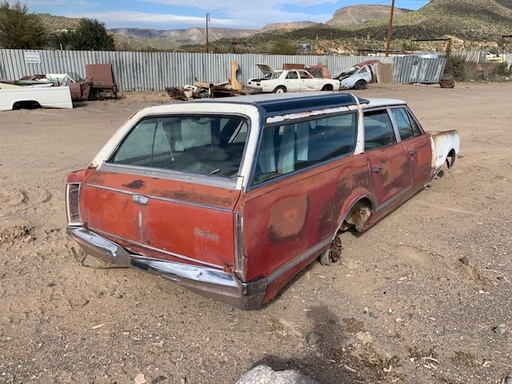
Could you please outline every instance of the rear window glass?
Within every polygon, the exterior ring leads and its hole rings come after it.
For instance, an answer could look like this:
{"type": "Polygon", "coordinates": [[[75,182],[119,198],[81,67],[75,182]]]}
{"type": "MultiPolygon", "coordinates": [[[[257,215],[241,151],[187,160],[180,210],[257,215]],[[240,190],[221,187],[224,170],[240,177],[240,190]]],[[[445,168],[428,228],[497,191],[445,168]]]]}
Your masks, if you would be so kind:
{"type": "Polygon", "coordinates": [[[248,123],[244,118],[236,116],[222,117],[223,116],[189,116],[157,117],[144,119],[137,123],[122,142],[109,161],[111,163],[162,169],[191,173],[229,177],[237,177],[248,131],[248,123]]]}

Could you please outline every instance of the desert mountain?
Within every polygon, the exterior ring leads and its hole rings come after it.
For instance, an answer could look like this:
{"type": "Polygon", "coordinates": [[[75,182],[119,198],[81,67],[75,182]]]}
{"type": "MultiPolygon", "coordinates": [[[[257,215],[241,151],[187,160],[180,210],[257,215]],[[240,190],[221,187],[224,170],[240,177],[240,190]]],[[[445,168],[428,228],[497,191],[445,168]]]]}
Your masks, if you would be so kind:
{"type": "MultiPolygon", "coordinates": [[[[361,24],[368,21],[380,20],[389,20],[390,16],[390,7],[382,5],[356,5],[354,6],[349,6],[338,9],[331,20],[327,21],[327,24],[334,27],[340,27],[352,25],[352,26],[361,24]]],[[[399,8],[394,8],[394,16],[399,17],[413,11],[407,9],[399,8]]]]}
{"type": "Polygon", "coordinates": [[[298,22],[278,23],[273,23],[265,25],[262,30],[263,31],[280,30],[290,30],[303,28],[307,28],[318,24],[318,23],[307,21],[302,21],[298,22]]]}
{"type": "MultiPolygon", "coordinates": [[[[206,33],[205,28],[192,27],[185,29],[162,30],[148,29],[126,28],[109,29],[109,31],[116,34],[132,37],[137,39],[160,38],[164,38],[181,45],[192,44],[198,44],[204,42],[206,33]]],[[[209,28],[208,34],[209,40],[214,41],[223,38],[241,38],[249,36],[260,31],[261,30],[245,29],[215,28],[209,28]]]]}

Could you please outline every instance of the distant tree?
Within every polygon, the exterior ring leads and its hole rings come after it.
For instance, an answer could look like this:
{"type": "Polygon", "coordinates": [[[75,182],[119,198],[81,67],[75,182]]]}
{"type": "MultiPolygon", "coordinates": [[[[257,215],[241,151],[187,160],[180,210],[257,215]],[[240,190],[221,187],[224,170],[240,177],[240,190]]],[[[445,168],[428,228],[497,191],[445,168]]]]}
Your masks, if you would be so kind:
{"type": "Polygon", "coordinates": [[[47,36],[43,25],[37,14],[28,14],[28,7],[22,4],[18,1],[12,6],[5,0],[0,6],[0,47],[11,49],[39,49],[44,47],[47,42],[47,36]]]}
{"type": "Polygon", "coordinates": [[[71,41],[73,33],[73,31],[70,31],[65,30],[54,33],[52,33],[49,38],[50,44],[53,48],[62,50],[65,49],[70,49],[71,41]]]}
{"type": "Polygon", "coordinates": [[[97,20],[82,18],[76,30],[72,31],[66,31],[54,34],[52,38],[53,44],[57,49],[86,50],[115,50],[115,42],[113,37],[109,35],[103,23],[97,20]]]}
{"type": "Polygon", "coordinates": [[[271,51],[272,54],[283,55],[296,55],[297,53],[297,45],[285,39],[277,39],[273,44],[271,51]]]}

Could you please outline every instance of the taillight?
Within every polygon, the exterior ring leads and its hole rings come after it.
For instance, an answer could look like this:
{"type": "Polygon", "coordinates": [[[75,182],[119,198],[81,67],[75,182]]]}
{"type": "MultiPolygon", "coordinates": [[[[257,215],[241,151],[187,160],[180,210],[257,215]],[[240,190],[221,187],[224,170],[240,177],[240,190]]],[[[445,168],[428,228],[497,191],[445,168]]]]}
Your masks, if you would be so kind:
{"type": "Polygon", "coordinates": [[[66,205],[67,217],[68,225],[81,225],[80,208],[79,202],[80,200],[80,184],[76,183],[69,183],[66,187],[66,205]]]}

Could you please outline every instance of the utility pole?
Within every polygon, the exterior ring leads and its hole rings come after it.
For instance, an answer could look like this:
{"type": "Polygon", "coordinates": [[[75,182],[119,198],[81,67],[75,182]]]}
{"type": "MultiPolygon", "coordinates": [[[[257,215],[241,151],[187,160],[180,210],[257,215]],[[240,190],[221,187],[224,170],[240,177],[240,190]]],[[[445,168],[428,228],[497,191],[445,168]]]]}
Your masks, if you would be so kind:
{"type": "Polygon", "coordinates": [[[392,31],[392,27],[394,10],[395,0],[392,0],[390,15],[390,18],[388,27],[388,31],[386,47],[386,52],[385,56],[388,57],[389,55],[390,46],[392,31]]]}
{"type": "Polygon", "coordinates": [[[206,28],[205,32],[206,36],[206,53],[209,53],[209,48],[208,31],[209,17],[209,13],[206,13],[206,28]]]}
{"type": "Polygon", "coordinates": [[[506,45],[505,39],[509,40],[508,39],[512,38],[512,35],[502,35],[501,38],[501,50],[502,56],[505,52],[505,43],[506,45]]]}

